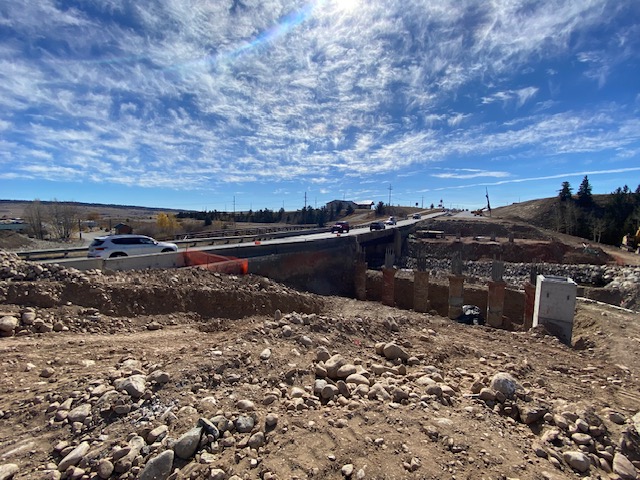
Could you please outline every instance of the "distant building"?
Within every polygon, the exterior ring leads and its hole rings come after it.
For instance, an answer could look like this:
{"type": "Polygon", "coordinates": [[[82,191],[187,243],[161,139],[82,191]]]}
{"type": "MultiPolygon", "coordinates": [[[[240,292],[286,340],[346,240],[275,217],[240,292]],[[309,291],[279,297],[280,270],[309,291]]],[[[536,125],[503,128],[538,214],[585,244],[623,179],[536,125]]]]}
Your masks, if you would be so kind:
{"type": "Polygon", "coordinates": [[[344,211],[349,208],[349,206],[353,209],[357,209],[357,205],[354,201],[340,200],[333,200],[327,203],[326,208],[330,210],[332,209],[337,212],[338,211],[344,211]]]}
{"type": "Polygon", "coordinates": [[[128,225],[121,223],[116,224],[114,227],[115,234],[131,234],[132,232],[132,227],[128,225]]]}

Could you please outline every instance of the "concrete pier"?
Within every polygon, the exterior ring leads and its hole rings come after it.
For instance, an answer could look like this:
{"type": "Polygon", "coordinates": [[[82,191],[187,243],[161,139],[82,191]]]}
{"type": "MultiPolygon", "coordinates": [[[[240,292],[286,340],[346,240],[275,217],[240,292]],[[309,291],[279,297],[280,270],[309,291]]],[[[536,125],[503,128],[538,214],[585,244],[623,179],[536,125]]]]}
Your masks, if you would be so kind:
{"type": "Polygon", "coordinates": [[[418,269],[414,271],[414,311],[426,313],[430,310],[429,293],[429,273],[426,269],[425,262],[421,264],[420,260],[425,260],[420,258],[418,260],[418,269]]]}
{"type": "Polygon", "coordinates": [[[382,270],[383,276],[383,281],[382,304],[389,306],[395,306],[395,280],[396,270],[394,266],[395,258],[395,254],[393,249],[387,249],[385,253],[385,265],[382,270]]]}
{"type": "Polygon", "coordinates": [[[490,326],[496,328],[503,328],[503,318],[505,294],[506,283],[503,281],[490,281],[488,285],[487,323],[490,326]]]}
{"type": "Polygon", "coordinates": [[[459,318],[462,313],[464,282],[465,277],[462,275],[449,275],[449,284],[448,315],[450,319],[455,320],[459,318]]]}
{"type": "Polygon", "coordinates": [[[523,325],[523,329],[526,331],[532,328],[533,324],[533,320],[535,304],[536,292],[536,286],[529,282],[524,283],[524,308],[523,325]]]}

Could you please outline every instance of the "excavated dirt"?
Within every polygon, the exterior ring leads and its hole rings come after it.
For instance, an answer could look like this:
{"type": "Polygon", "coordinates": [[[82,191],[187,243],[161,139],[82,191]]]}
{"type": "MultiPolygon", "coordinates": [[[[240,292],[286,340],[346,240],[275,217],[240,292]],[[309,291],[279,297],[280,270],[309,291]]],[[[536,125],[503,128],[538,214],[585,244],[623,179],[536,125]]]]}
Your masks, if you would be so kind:
{"type": "Polygon", "coordinates": [[[27,237],[21,234],[12,231],[8,231],[0,230],[0,248],[8,250],[13,250],[18,249],[29,246],[32,244],[31,240],[27,237]]]}
{"type": "Polygon", "coordinates": [[[513,243],[509,242],[507,238],[496,237],[494,242],[488,238],[479,240],[469,237],[458,240],[448,239],[421,239],[422,248],[426,255],[438,258],[450,258],[457,253],[465,260],[478,261],[497,259],[510,262],[581,264],[602,265],[616,263],[616,259],[605,252],[599,247],[576,247],[557,241],[540,241],[519,239],[513,243]]]}
{"type": "Polygon", "coordinates": [[[585,240],[544,230],[527,224],[490,218],[459,219],[453,218],[424,221],[424,227],[413,235],[422,244],[426,255],[438,258],[448,258],[457,253],[464,260],[490,260],[494,258],[509,262],[584,264],[599,265],[622,263],[638,264],[638,259],[628,258],[620,250],[603,245],[591,244],[585,240]],[[429,231],[444,231],[445,239],[429,238],[429,231]]]}
{"type": "Polygon", "coordinates": [[[640,404],[640,325],[636,314],[606,306],[578,303],[572,347],[538,331],[515,333],[457,324],[445,318],[387,307],[375,303],[301,293],[261,277],[224,275],[193,269],[112,274],[38,270],[33,280],[16,259],[0,283],[1,313],[19,320],[11,335],[0,339],[2,386],[0,393],[0,468],[10,468],[14,479],[68,478],[297,479],[314,478],[425,479],[520,479],[631,478],[611,473],[616,456],[628,468],[640,467],[638,423],[632,420],[640,404]],[[148,477],[151,460],[170,450],[203,419],[213,419],[220,430],[232,426],[219,438],[203,436],[193,453],[182,459],[175,457],[167,475],[148,477]],[[337,354],[363,374],[369,387],[327,377],[328,355],[337,354]],[[488,387],[498,372],[511,374],[519,387],[512,398],[502,398],[488,387]],[[139,397],[124,391],[121,380],[137,374],[147,380],[139,397]],[[382,345],[393,342],[409,355],[392,361],[380,353],[382,345]],[[326,400],[316,389],[318,380],[337,386],[339,393],[326,400]],[[75,446],[88,447],[75,463],[63,459],[75,446]],[[586,467],[568,462],[568,453],[585,455],[586,467]],[[255,422],[245,433],[239,420],[255,422]],[[88,405],[88,414],[78,417],[77,409],[88,405]],[[139,437],[145,447],[134,447],[139,437]]]}

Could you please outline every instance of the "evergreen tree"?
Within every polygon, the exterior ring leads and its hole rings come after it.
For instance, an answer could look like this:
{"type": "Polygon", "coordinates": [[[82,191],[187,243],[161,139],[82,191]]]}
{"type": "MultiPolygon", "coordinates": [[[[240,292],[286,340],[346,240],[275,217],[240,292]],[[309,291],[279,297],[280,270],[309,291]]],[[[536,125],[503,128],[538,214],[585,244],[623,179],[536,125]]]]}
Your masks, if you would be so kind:
{"type": "Polygon", "coordinates": [[[572,196],[572,189],[569,182],[567,181],[563,181],[561,187],[559,191],[559,197],[560,201],[562,201],[571,200],[572,196]]]}
{"type": "Polygon", "coordinates": [[[324,227],[326,223],[327,219],[327,211],[326,207],[322,207],[322,208],[318,210],[318,213],[316,219],[318,227],[324,227]]]}
{"type": "Polygon", "coordinates": [[[588,206],[593,203],[592,192],[592,188],[588,180],[588,176],[585,175],[579,187],[577,194],[578,200],[578,204],[581,206],[588,206]]]}

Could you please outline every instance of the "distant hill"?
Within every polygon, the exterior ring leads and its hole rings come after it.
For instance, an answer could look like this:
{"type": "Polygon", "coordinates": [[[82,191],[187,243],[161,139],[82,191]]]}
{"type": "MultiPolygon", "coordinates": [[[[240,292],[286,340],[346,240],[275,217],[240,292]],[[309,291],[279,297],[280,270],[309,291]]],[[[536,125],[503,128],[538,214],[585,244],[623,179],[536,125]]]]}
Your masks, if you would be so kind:
{"type": "Polygon", "coordinates": [[[619,245],[623,236],[630,232],[635,232],[640,225],[640,192],[616,191],[615,193],[603,195],[592,195],[588,201],[580,201],[574,196],[563,201],[558,197],[546,198],[527,201],[493,209],[492,216],[522,221],[539,227],[558,232],[578,236],[593,242],[599,242],[612,245],[619,245]]]}
{"type": "Polygon", "coordinates": [[[537,226],[553,230],[553,225],[551,221],[551,215],[559,199],[555,198],[545,198],[516,203],[510,205],[492,209],[492,217],[498,217],[511,219],[533,224],[537,226]]]}
{"type": "MultiPolygon", "coordinates": [[[[161,212],[168,213],[177,213],[181,210],[162,208],[146,207],[126,205],[73,202],[66,202],[62,201],[58,203],[71,204],[77,207],[82,217],[91,213],[96,213],[105,218],[116,218],[120,219],[131,218],[142,218],[156,215],[161,212]]],[[[0,200],[0,218],[5,217],[11,218],[22,217],[25,209],[33,201],[17,200],[0,200]]],[[[45,201],[40,200],[41,204],[46,205],[59,202],[45,201]]]]}

